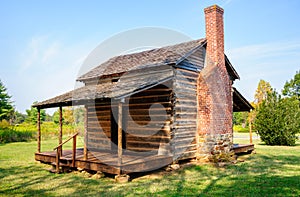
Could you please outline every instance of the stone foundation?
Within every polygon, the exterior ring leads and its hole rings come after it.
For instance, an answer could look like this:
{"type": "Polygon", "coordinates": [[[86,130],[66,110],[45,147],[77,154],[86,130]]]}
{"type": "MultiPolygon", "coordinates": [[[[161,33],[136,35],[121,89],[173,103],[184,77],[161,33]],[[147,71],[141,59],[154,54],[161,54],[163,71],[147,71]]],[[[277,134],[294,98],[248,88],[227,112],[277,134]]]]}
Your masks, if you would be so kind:
{"type": "Polygon", "coordinates": [[[234,152],[232,149],[233,145],[233,135],[228,133],[229,134],[207,134],[200,136],[199,135],[198,152],[197,159],[201,162],[224,162],[233,160],[234,152]]]}

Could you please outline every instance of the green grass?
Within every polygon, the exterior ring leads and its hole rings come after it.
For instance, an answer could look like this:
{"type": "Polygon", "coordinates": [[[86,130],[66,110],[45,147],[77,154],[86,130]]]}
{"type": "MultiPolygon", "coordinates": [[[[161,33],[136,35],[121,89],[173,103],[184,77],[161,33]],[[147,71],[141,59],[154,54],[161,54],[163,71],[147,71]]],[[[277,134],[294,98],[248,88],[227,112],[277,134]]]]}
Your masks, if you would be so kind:
{"type": "MultiPolygon", "coordinates": [[[[138,195],[149,196],[228,196],[300,196],[300,142],[298,141],[296,146],[292,147],[278,146],[267,146],[256,140],[255,142],[256,150],[256,154],[246,155],[239,158],[246,161],[231,165],[222,168],[211,165],[197,165],[186,167],[174,172],[161,174],[149,175],[135,179],[131,182],[124,184],[115,184],[112,178],[104,178],[96,180],[85,177],[82,173],[52,174],[47,171],[50,167],[34,161],[34,153],[36,149],[36,142],[21,142],[5,144],[0,144],[0,196],[134,196],[138,195]]],[[[43,150],[51,150],[57,143],[57,139],[49,139],[42,142],[42,146],[43,150]]],[[[242,139],[234,142],[247,143],[247,139],[242,139]]],[[[72,144],[68,144],[66,148],[70,148],[72,144]]],[[[78,140],[81,145],[83,140],[78,140]]]]}

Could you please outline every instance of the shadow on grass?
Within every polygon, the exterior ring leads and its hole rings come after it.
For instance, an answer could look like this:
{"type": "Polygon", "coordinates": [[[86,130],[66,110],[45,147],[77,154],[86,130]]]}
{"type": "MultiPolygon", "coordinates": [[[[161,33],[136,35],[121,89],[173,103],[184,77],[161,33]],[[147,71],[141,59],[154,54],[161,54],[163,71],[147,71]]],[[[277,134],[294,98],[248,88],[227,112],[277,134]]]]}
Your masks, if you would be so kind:
{"type": "Polygon", "coordinates": [[[76,174],[72,173],[66,174],[51,174],[44,169],[44,166],[36,163],[30,163],[26,166],[0,166],[0,196],[3,194],[10,196],[20,195],[25,196],[134,196],[138,195],[149,196],[155,195],[160,196],[300,196],[300,173],[293,172],[299,168],[299,158],[298,154],[292,154],[288,155],[281,152],[279,155],[276,151],[268,151],[267,154],[261,153],[252,155],[244,162],[222,168],[215,167],[211,165],[197,165],[186,167],[170,173],[163,173],[155,178],[136,179],[132,182],[124,184],[115,184],[112,178],[105,178],[96,180],[85,177],[81,174],[76,174]]]}
{"type": "Polygon", "coordinates": [[[105,183],[113,183],[109,180],[99,180],[87,179],[83,177],[71,175],[72,174],[53,174],[48,172],[44,169],[38,167],[33,165],[26,167],[16,167],[0,168],[0,180],[1,184],[0,191],[0,197],[2,193],[3,194],[11,196],[19,195],[26,196],[74,196],[97,195],[100,191],[103,195],[107,193],[104,191],[114,186],[113,184],[103,185],[105,183]],[[101,188],[97,187],[93,188],[89,187],[91,185],[97,186],[101,185],[101,188]]]}
{"type": "Polygon", "coordinates": [[[224,168],[220,168],[209,166],[195,166],[184,169],[175,174],[167,176],[162,179],[154,180],[161,185],[171,183],[171,184],[156,194],[164,196],[246,196],[299,196],[300,192],[300,177],[299,173],[292,175],[293,168],[299,166],[299,157],[295,156],[272,155],[268,156],[264,155],[255,155],[249,161],[235,165],[231,165],[224,168]]]}

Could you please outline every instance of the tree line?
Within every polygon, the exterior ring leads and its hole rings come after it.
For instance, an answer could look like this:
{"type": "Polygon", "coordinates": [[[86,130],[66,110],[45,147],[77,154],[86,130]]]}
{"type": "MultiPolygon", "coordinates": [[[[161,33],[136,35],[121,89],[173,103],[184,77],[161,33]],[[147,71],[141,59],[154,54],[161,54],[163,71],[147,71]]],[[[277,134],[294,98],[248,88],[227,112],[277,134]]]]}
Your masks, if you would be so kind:
{"type": "MultiPolygon", "coordinates": [[[[38,113],[37,109],[32,107],[28,109],[27,109],[25,114],[17,111],[15,108],[11,99],[13,97],[7,93],[7,89],[4,85],[0,79],[0,121],[2,124],[17,125],[15,124],[27,123],[36,124],[37,120],[37,113],[38,113]]],[[[67,108],[63,108],[63,123],[69,125],[82,123],[84,120],[84,109],[81,107],[72,108],[70,107],[65,107],[67,108]]],[[[42,122],[45,121],[50,122],[52,121],[57,124],[59,123],[59,110],[55,111],[53,115],[51,115],[47,114],[45,110],[41,110],[40,113],[40,117],[42,122]]]]}

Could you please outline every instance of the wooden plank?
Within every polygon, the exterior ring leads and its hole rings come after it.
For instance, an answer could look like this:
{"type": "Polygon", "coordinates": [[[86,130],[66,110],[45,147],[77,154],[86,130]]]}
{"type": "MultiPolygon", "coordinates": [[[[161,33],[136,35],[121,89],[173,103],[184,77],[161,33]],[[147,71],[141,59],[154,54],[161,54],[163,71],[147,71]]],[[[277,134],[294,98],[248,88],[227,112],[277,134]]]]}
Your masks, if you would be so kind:
{"type": "Polygon", "coordinates": [[[148,95],[142,95],[144,96],[140,95],[134,95],[129,98],[131,99],[126,99],[126,101],[138,99],[143,99],[154,98],[159,97],[157,98],[162,97],[166,97],[170,95],[171,91],[167,90],[169,91],[164,91],[160,92],[163,94],[158,94],[152,95],[154,94],[148,95]]]}
{"type": "Polygon", "coordinates": [[[99,117],[104,116],[105,116],[109,115],[110,111],[110,109],[106,109],[104,110],[100,110],[96,112],[94,111],[88,111],[88,115],[91,116],[101,116],[99,117]]]}
{"type": "Polygon", "coordinates": [[[155,128],[151,130],[149,129],[145,130],[147,129],[138,129],[134,130],[134,129],[127,128],[127,132],[138,137],[146,137],[150,135],[153,136],[151,135],[155,136],[159,134],[161,132],[165,132],[169,133],[171,131],[169,130],[159,130],[155,129],[155,128]]]}
{"type": "Polygon", "coordinates": [[[181,101],[181,99],[186,100],[184,99],[189,100],[195,100],[197,97],[195,92],[195,94],[183,93],[178,94],[180,93],[176,94],[176,99],[180,99],[181,101]]]}
{"type": "Polygon", "coordinates": [[[190,105],[194,107],[196,106],[194,105],[198,103],[197,102],[196,97],[192,96],[189,98],[179,98],[177,97],[175,101],[176,101],[176,104],[185,104],[186,102],[186,105],[190,105]]]}
{"type": "MultiPolygon", "coordinates": [[[[103,144],[99,143],[89,142],[89,146],[87,147],[89,147],[89,151],[93,151],[104,150],[111,150],[111,144],[107,145],[108,144],[103,144]]],[[[111,143],[110,140],[109,143],[111,143]]]]}
{"type": "Polygon", "coordinates": [[[238,145],[233,147],[233,150],[236,154],[248,152],[252,152],[254,150],[254,146],[253,144],[247,145],[249,144],[245,145],[240,145],[240,144],[238,145]]]}
{"type": "Polygon", "coordinates": [[[176,93],[180,92],[180,91],[185,92],[187,92],[196,93],[197,89],[196,91],[196,86],[192,85],[184,84],[180,83],[176,83],[176,93]],[[177,91],[178,89],[178,92],[177,91]]]}
{"type": "Polygon", "coordinates": [[[110,132],[107,133],[103,132],[92,132],[94,133],[89,132],[88,134],[88,138],[110,138],[110,132]]]}
{"type": "Polygon", "coordinates": [[[194,106],[188,105],[184,105],[180,103],[176,103],[175,108],[176,112],[178,110],[180,110],[180,112],[185,112],[183,111],[188,112],[192,112],[197,111],[197,108],[194,106]]]}
{"type": "Polygon", "coordinates": [[[196,89],[197,84],[197,80],[187,79],[183,78],[185,79],[178,79],[175,81],[177,85],[178,84],[186,85],[190,87],[195,87],[196,89]]]}
{"type": "Polygon", "coordinates": [[[88,118],[88,119],[90,122],[99,121],[110,121],[110,116],[109,115],[101,116],[94,115],[90,115],[88,118]]]}
{"type": "MultiPolygon", "coordinates": [[[[149,115],[149,108],[130,108],[129,110],[129,114],[132,116],[137,115],[135,116],[145,115],[149,115]]],[[[151,110],[151,114],[155,115],[159,115],[166,112],[168,114],[170,114],[172,112],[172,108],[170,107],[164,107],[163,109],[161,108],[156,108],[152,107],[151,110]]]]}
{"type": "Polygon", "coordinates": [[[149,143],[147,142],[152,143],[152,142],[156,143],[165,142],[169,142],[170,138],[171,137],[165,136],[156,135],[144,137],[129,135],[127,137],[127,142],[134,143],[146,143],[144,142],[149,143]]]}
{"type": "Polygon", "coordinates": [[[93,143],[96,144],[100,144],[105,146],[109,146],[111,142],[108,138],[90,138],[89,141],[89,145],[92,145],[93,143]]]}
{"type": "Polygon", "coordinates": [[[163,132],[169,132],[170,130],[170,124],[164,124],[163,127],[158,130],[157,129],[157,127],[153,127],[147,126],[142,127],[142,131],[141,128],[137,128],[135,123],[135,125],[130,126],[128,125],[126,129],[126,132],[127,130],[130,134],[132,132],[136,134],[140,133],[141,135],[143,132],[147,132],[149,133],[144,133],[146,136],[147,135],[148,135],[154,131],[159,132],[157,131],[163,132]]]}
{"type": "Polygon", "coordinates": [[[140,147],[132,146],[128,146],[127,149],[132,151],[141,152],[157,151],[158,151],[158,147],[154,148],[152,147],[143,147],[145,146],[140,147]]]}
{"type": "Polygon", "coordinates": [[[181,76],[184,75],[186,77],[195,77],[197,78],[199,74],[196,72],[187,70],[180,68],[176,68],[175,70],[176,74],[176,79],[178,76],[178,72],[180,77],[181,76]]]}
{"type": "Polygon", "coordinates": [[[129,106],[136,104],[140,104],[140,103],[153,105],[151,104],[155,103],[169,103],[170,101],[169,97],[171,96],[169,95],[165,95],[167,96],[163,96],[157,97],[159,96],[153,96],[149,98],[150,97],[146,98],[140,98],[130,99],[129,104],[129,106]]]}
{"type": "Polygon", "coordinates": [[[176,131],[176,133],[173,138],[174,140],[176,138],[177,139],[190,138],[194,137],[195,139],[196,135],[196,132],[194,131],[186,132],[182,133],[184,132],[180,132],[176,131]]]}
{"type": "Polygon", "coordinates": [[[186,88],[183,86],[180,86],[176,87],[176,95],[182,94],[194,96],[192,97],[196,98],[197,92],[196,88],[186,88]]]}
{"type": "Polygon", "coordinates": [[[99,128],[99,126],[104,127],[110,127],[110,121],[106,121],[100,122],[102,121],[98,122],[100,121],[97,121],[93,122],[88,122],[88,127],[91,128],[99,128]]]}
{"type": "Polygon", "coordinates": [[[197,151],[196,150],[190,151],[189,151],[182,153],[176,155],[175,153],[174,158],[177,158],[177,160],[182,160],[195,158],[197,153],[197,151]]]}
{"type": "Polygon", "coordinates": [[[196,132],[196,125],[192,124],[193,125],[174,125],[174,128],[178,130],[183,129],[181,130],[188,129],[192,129],[190,130],[194,129],[196,132]]]}
{"type": "Polygon", "coordinates": [[[100,126],[102,127],[89,128],[88,131],[89,134],[93,134],[102,133],[108,136],[110,136],[110,129],[112,128],[108,127],[106,127],[100,126]]]}
{"type": "MultiPolygon", "coordinates": [[[[154,104],[155,103],[132,103],[128,104],[124,104],[124,107],[128,107],[130,108],[134,107],[134,106],[139,108],[143,107],[146,108],[154,104]]],[[[165,101],[167,102],[160,102],[159,104],[166,106],[170,106],[171,105],[170,101],[165,101]]],[[[153,108],[160,108],[160,106],[155,107],[154,105],[153,108]]]]}

